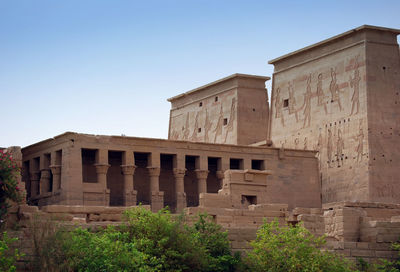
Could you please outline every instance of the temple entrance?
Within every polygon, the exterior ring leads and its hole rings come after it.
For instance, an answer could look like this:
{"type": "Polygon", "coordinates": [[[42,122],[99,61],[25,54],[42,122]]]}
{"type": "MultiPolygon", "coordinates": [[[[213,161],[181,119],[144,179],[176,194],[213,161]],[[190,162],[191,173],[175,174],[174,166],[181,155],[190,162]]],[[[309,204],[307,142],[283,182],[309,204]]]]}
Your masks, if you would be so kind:
{"type": "Polygon", "coordinates": [[[122,152],[114,151],[108,151],[108,162],[110,166],[107,172],[107,187],[110,191],[110,201],[109,206],[124,206],[124,200],[123,196],[124,190],[124,178],[121,170],[122,160],[122,152]]]}

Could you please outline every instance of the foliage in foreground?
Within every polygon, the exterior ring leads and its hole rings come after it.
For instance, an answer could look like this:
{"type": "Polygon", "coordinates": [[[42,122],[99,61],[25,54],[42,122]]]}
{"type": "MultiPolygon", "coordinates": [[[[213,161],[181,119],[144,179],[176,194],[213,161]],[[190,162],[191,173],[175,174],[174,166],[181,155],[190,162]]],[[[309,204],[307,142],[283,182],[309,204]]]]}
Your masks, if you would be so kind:
{"type": "Polygon", "coordinates": [[[236,266],[240,264],[240,259],[231,255],[227,233],[221,231],[221,227],[212,222],[207,215],[199,215],[198,220],[191,226],[185,223],[183,217],[174,218],[167,209],[154,213],[143,208],[136,208],[126,212],[126,222],[121,226],[116,227],[110,226],[105,229],[96,231],[79,228],[72,231],[61,230],[54,232],[48,232],[48,238],[36,238],[41,244],[36,269],[43,271],[168,271],[235,271],[236,266]]]}
{"type": "Polygon", "coordinates": [[[343,257],[339,257],[328,252],[321,251],[319,248],[323,245],[324,241],[322,237],[318,238],[314,237],[307,229],[300,225],[293,227],[280,227],[278,221],[268,223],[264,223],[258,230],[256,240],[250,243],[254,250],[249,252],[246,261],[251,271],[272,271],[276,272],[319,271],[333,272],[346,271],[353,271],[350,264],[343,257]]]}
{"type": "Polygon", "coordinates": [[[4,221],[6,217],[10,206],[8,200],[19,202],[21,198],[20,188],[18,188],[17,176],[21,172],[17,164],[13,159],[10,153],[5,152],[2,150],[0,150],[0,227],[2,226],[4,221]]]}
{"type": "Polygon", "coordinates": [[[16,267],[15,265],[16,261],[22,256],[19,253],[18,248],[13,251],[9,248],[12,243],[18,240],[17,238],[9,238],[7,234],[7,232],[3,232],[1,236],[0,243],[0,271],[11,272],[16,271],[16,267]]]}

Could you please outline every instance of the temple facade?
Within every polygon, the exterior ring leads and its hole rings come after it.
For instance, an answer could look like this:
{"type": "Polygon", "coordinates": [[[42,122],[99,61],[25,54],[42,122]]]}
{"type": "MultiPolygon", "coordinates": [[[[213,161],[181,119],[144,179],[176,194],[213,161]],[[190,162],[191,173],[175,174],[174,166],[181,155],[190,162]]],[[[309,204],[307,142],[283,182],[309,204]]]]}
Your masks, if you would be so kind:
{"type": "MultiPolygon", "coordinates": [[[[398,179],[400,155],[400,60],[397,39],[400,30],[369,26],[362,26],[324,41],[270,61],[275,67],[272,84],[272,98],[270,106],[265,83],[270,77],[239,74],[235,74],[169,99],[171,106],[168,140],[119,136],[101,136],[68,132],[50,139],[23,148],[23,180],[26,185],[29,203],[41,206],[56,204],[94,206],[133,206],[138,204],[151,205],[153,212],[167,206],[179,213],[186,207],[197,207],[201,199],[213,198],[201,194],[216,194],[221,191],[226,170],[259,171],[259,175],[268,172],[268,183],[261,200],[265,203],[286,203],[289,209],[296,207],[317,208],[322,204],[343,201],[356,201],[400,203],[400,183],[398,179]]],[[[256,205],[260,197],[244,189],[230,193],[247,205],[256,205]]]]}

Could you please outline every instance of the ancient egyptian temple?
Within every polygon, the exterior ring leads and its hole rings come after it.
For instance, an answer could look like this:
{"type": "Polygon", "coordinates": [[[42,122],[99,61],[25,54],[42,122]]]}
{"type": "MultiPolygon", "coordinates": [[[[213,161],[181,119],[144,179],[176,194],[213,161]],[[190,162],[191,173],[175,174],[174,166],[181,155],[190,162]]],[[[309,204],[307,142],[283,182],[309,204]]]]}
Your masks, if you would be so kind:
{"type": "MultiPolygon", "coordinates": [[[[92,135],[68,132],[23,148],[23,180],[26,185],[28,203],[34,205],[133,206],[138,204],[149,205],[154,212],[166,206],[179,213],[186,207],[197,207],[209,194],[218,195],[223,191],[224,179],[229,180],[234,173],[246,173],[240,182],[247,185],[229,194],[237,196],[244,207],[261,203],[286,203],[290,209],[297,207],[320,208],[322,204],[344,201],[358,201],[400,204],[400,94],[400,62],[397,38],[400,30],[365,25],[270,61],[274,66],[271,104],[264,84],[271,77],[240,74],[232,75],[168,99],[171,105],[168,139],[139,138],[135,137],[92,135]],[[261,177],[263,186],[252,181],[261,177]]],[[[232,189],[235,181],[225,184],[232,189]]]]}

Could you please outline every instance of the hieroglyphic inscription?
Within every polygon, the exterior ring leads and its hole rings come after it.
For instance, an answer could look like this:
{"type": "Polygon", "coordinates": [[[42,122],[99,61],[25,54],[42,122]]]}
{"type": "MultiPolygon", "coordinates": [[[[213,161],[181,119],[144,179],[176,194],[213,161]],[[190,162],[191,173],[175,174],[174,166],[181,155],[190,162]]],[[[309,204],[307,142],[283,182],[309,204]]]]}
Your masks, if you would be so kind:
{"type": "Polygon", "coordinates": [[[306,91],[304,94],[304,102],[300,110],[304,108],[303,114],[304,118],[303,128],[307,127],[306,126],[306,123],[308,123],[307,126],[308,128],[310,126],[311,118],[311,100],[312,96],[311,87],[311,74],[309,74],[309,76],[307,79],[307,84],[306,91]]]}
{"type": "Polygon", "coordinates": [[[223,119],[223,111],[222,104],[221,104],[219,116],[216,126],[214,130],[215,133],[214,138],[214,143],[216,143],[217,137],[222,135],[223,119]]]}
{"type": "Polygon", "coordinates": [[[337,154],[336,153],[338,166],[339,167],[343,165],[343,159],[344,153],[343,155],[344,145],[344,140],[342,136],[342,132],[341,129],[338,129],[337,140],[336,144],[336,148],[337,154]]]}
{"type": "Polygon", "coordinates": [[[327,108],[325,100],[325,96],[322,87],[322,74],[321,72],[318,76],[317,84],[317,88],[316,93],[318,100],[318,106],[323,106],[324,108],[325,114],[327,114],[327,108]]]}
{"type": "Polygon", "coordinates": [[[331,98],[331,102],[337,102],[339,107],[339,110],[342,111],[342,109],[339,92],[339,86],[337,83],[336,73],[336,69],[331,68],[331,79],[330,86],[331,98]]]}
{"type": "Polygon", "coordinates": [[[351,99],[352,101],[351,115],[353,115],[354,110],[355,106],[357,108],[355,114],[358,114],[359,110],[359,85],[361,78],[359,74],[359,72],[357,59],[356,57],[355,64],[354,76],[353,79],[350,75],[349,83],[350,81],[350,85],[353,89],[353,94],[351,99]]]}
{"type": "Polygon", "coordinates": [[[206,143],[210,141],[209,140],[208,135],[210,130],[212,126],[212,123],[209,118],[207,109],[205,110],[206,112],[205,120],[204,131],[205,129],[204,134],[205,132],[204,140],[206,143]]]}
{"type": "Polygon", "coordinates": [[[226,129],[226,132],[224,142],[225,144],[227,140],[228,133],[233,131],[234,125],[235,116],[236,100],[235,98],[232,98],[232,101],[230,115],[226,129]]]}
{"type": "Polygon", "coordinates": [[[327,146],[327,152],[328,162],[328,166],[331,167],[332,158],[333,146],[333,138],[331,129],[328,129],[328,133],[327,146]]]}
{"type": "Polygon", "coordinates": [[[296,122],[297,124],[298,120],[298,110],[296,108],[296,102],[294,94],[293,86],[290,81],[289,83],[288,81],[289,102],[289,114],[295,114],[296,122]]]}
{"type": "Polygon", "coordinates": [[[197,112],[195,118],[195,123],[193,129],[192,134],[190,138],[190,141],[195,141],[197,140],[198,126],[198,122],[199,112],[197,112]]]}
{"type": "Polygon", "coordinates": [[[183,134],[183,140],[188,140],[189,134],[190,134],[189,125],[189,111],[186,116],[186,120],[183,134]]]}
{"type": "Polygon", "coordinates": [[[357,162],[361,161],[363,156],[363,146],[364,134],[362,125],[360,120],[359,132],[357,136],[356,135],[355,139],[357,143],[357,146],[355,150],[357,153],[357,162]]]}

